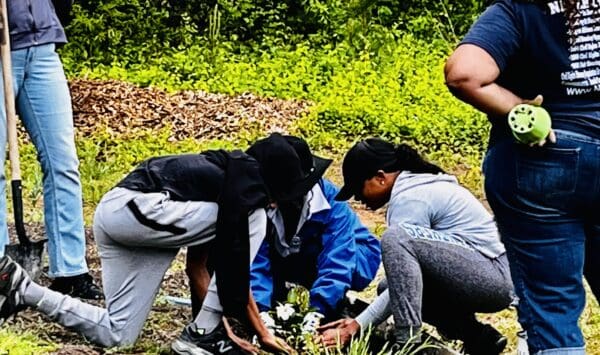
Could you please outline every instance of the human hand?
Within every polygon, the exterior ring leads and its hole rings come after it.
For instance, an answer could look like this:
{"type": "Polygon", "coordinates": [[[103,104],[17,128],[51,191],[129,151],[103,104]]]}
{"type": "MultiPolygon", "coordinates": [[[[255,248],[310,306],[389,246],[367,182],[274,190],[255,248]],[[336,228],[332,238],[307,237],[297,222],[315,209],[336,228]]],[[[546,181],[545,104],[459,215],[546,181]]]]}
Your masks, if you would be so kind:
{"type": "Polygon", "coordinates": [[[226,317],[222,317],[223,321],[226,332],[228,337],[244,351],[253,354],[258,354],[259,350],[253,345],[248,341],[244,339],[237,336],[233,331],[226,317]]]}
{"type": "Polygon", "coordinates": [[[543,96],[539,94],[533,99],[531,100],[523,100],[522,104],[527,104],[535,106],[541,106],[543,102],[543,96]]]}
{"type": "Polygon", "coordinates": [[[537,146],[541,147],[545,145],[547,142],[556,143],[556,136],[555,132],[551,129],[550,129],[549,133],[547,136],[547,137],[536,143],[533,143],[529,144],[530,147],[537,146]]]}
{"type": "Polygon", "coordinates": [[[291,354],[297,354],[297,352],[282,339],[271,334],[267,335],[260,338],[259,337],[259,341],[261,345],[262,349],[266,350],[266,351],[278,354],[278,353],[291,354]]]}
{"type": "MultiPolygon", "coordinates": [[[[552,143],[556,143],[556,135],[554,131],[550,128],[548,135],[544,138],[538,142],[532,143],[529,144],[530,147],[537,146],[541,147],[545,145],[548,141],[552,143]]],[[[543,96],[541,95],[537,95],[534,99],[530,100],[524,100],[523,103],[535,106],[541,106],[543,102],[543,96]]]]}
{"type": "Polygon", "coordinates": [[[328,323],[318,328],[317,331],[321,333],[320,342],[324,347],[336,347],[338,344],[343,347],[349,343],[354,335],[360,330],[360,326],[356,320],[352,318],[346,318],[344,319],[340,319],[336,321],[328,323]]]}

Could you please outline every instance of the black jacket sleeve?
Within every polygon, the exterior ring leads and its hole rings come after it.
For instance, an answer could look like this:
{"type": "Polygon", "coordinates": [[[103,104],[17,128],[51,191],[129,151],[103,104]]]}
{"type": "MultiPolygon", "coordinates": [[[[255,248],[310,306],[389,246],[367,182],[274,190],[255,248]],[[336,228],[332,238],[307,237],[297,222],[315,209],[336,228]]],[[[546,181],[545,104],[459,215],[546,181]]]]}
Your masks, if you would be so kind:
{"type": "Polygon", "coordinates": [[[268,203],[268,196],[263,182],[258,163],[251,157],[240,151],[233,151],[228,156],[226,166],[223,187],[218,200],[219,207],[217,219],[215,245],[214,263],[219,297],[225,316],[231,316],[241,320],[245,319],[246,308],[250,286],[250,256],[248,219],[249,213],[258,208],[265,208],[268,203]]]}

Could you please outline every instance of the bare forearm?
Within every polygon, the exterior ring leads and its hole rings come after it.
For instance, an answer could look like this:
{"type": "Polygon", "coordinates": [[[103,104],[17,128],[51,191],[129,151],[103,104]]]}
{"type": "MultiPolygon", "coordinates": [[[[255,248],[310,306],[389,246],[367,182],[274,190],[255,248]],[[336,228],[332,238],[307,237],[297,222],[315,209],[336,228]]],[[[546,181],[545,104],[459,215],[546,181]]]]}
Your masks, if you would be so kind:
{"type": "Polygon", "coordinates": [[[496,82],[500,74],[500,70],[495,61],[486,51],[477,46],[469,44],[459,46],[449,58],[444,69],[445,73],[446,84],[452,93],[463,101],[473,106],[483,112],[490,115],[505,116],[515,105],[523,103],[523,99],[505,88],[497,84],[496,82]]]}
{"type": "Polygon", "coordinates": [[[251,289],[250,291],[246,311],[249,322],[256,332],[259,339],[269,336],[271,335],[268,330],[262,321],[259,314],[259,310],[257,305],[253,297],[251,289]]]}
{"type": "Polygon", "coordinates": [[[463,101],[473,106],[477,109],[489,115],[506,116],[514,106],[515,106],[526,101],[525,100],[506,89],[495,83],[491,83],[486,85],[469,87],[453,87],[452,85],[448,85],[454,95],[463,101]]]}
{"type": "Polygon", "coordinates": [[[192,313],[194,317],[197,315],[206,296],[211,277],[206,265],[207,265],[208,254],[207,251],[200,247],[190,247],[188,250],[186,262],[186,272],[190,282],[190,286],[192,305],[192,313]]]}

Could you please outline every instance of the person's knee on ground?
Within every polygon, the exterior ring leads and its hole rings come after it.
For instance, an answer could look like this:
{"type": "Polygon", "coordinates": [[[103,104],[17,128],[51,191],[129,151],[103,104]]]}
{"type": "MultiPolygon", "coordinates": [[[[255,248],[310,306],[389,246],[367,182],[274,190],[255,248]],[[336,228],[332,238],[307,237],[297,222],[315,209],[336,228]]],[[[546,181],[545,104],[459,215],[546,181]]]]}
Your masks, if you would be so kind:
{"type": "MultiPolygon", "coordinates": [[[[84,304],[81,300],[51,290],[32,281],[24,270],[7,255],[0,259],[0,294],[5,298],[0,304],[0,319],[4,320],[15,315],[20,311],[28,307],[39,311],[54,320],[59,321],[60,314],[56,311],[55,304],[69,302],[72,309],[77,307],[77,303],[84,304]]],[[[110,320],[107,327],[100,328],[101,330],[95,333],[91,341],[104,347],[111,347],[129,345],[134,344],[141,330],[131,326],[127,320],[110,318],[110,314],[105,314],[110,320]]],[[[67,327],[72,325],[65,323],[67,327]]]]}

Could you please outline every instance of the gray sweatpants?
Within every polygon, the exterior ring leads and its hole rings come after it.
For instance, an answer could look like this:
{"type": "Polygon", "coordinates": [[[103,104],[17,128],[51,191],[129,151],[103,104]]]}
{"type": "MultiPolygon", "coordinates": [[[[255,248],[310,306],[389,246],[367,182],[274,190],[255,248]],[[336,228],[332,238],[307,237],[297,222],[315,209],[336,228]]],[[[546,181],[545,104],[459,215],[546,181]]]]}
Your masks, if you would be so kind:
{"type": "MultiPolygon", "coordinates": [[[[216,203],[191,201],[183,202],[170,200],[167,193],[143,193],[121,188],[114,188],[103,197],[96,210],[93,227],[99,255],[101,259],[103,287],[106,301],[106,308],[100,308],[32,283],[25,290],[23,299],[26,304],[34,307],[62,325],[78,331],[90,341],[107,347],[127,345],[135,342],[149,313],[165,273],[181,247],[200,245],[214,239],[218,207],[216,203]],[[133,200],[140,214],[155,224],[152,228],[140,223],[126,204],[133,200]]],[[[266,213],[262,208],[249,215],[249,229],[251,261],[256,254],[266,233],[266,213]]],[[[210,307],[211,311],[222,311],[213,276],[203,307],[210,307]]]]}
{"type": "Polygon", "coordinates": [[[476,312],[487,313],[499,311],[509,306],[512,300],[513,288],[505,253],[496,258],[489,258],[470,246],[458,237],[442,234],[429,229],[412,225],[405,225],[389,228],[382,237],[382,255],[389,288],[389,296],[396,329],[397,342],[406,342],[414,335],[418,334],[423,321],[435,326],[445,336],[455,339],[462,339],[467,335],[477,331],[480,326],[475,317],[476,312]]]}

